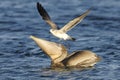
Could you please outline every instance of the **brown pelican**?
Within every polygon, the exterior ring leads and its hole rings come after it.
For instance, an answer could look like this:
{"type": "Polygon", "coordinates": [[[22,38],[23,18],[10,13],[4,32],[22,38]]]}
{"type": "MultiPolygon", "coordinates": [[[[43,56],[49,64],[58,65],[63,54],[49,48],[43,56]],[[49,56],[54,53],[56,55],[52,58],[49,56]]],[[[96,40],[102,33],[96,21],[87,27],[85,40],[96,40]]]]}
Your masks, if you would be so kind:
{"type": "Polygon", "coordinates": [[[51,27],[50,31],[55,37],[65,40],[75,40],[75,38],[73,38],[66,33],[70,30],[83,20],[87,15],[90,11],[91,10],[88,10],[78,17],[70,21],[64,26],[60,29],[58,29],[57,25],[53,22],[47,12],[42,6],[40,3],[37,3],[37,8],[39,13],[42,17],[42,19],[46,21],[51,27]]]}
{"type": "Polygon", "coordinates": [[[54,67],[63,67],[61,68],[66,67],[77,67],[82,68],[91,67],[95,65],[100,59],[101,58],[94,53],[90,51],[86,50],[78,51],[74,51],[73,53],[69,54],[66,47],[64,45],[49,41],[39,38],[38,38],[34,36],[30,36],[35,42],[45,53],[46,54],[51,58],[51,66],[54,67]]]}

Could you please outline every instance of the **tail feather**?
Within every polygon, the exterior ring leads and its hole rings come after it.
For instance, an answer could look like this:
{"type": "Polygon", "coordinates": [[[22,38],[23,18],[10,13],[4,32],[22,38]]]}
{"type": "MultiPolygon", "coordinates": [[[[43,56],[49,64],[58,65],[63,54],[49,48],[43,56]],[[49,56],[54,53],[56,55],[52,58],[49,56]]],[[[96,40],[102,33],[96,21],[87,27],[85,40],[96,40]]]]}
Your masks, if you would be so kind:
{"type": "Polygon", "coordinates": [[[71,38],[72,42],[73,41],[77,40],[75,38],[71,38]]]}
{"type": "Polygon", "coordinates": [[[76,39],[72,37],[69,36],[66,40],[70,40],[75,41],[76,39]]]}

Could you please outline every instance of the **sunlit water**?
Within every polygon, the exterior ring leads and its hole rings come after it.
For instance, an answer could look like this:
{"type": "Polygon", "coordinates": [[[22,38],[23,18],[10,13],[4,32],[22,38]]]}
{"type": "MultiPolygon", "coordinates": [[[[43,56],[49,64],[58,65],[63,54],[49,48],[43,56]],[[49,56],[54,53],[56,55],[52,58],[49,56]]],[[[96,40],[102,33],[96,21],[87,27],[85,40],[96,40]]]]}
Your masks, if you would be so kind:
{"type": "Polygon", "coordinates": [[[0,0],[0,80],[120,80],[120,0],[0,0]],[[52,41],[59,41],[58,39],[52,36],[49,32],[50,27],[42,20],[37,11],[36,6],[36,2],[39,2],[38,1],[42,3],[47,10],[51,16],[53,21],[61,27],[67,23],[70,20],[78,16],[84,12],[88,9],[92,7],[91,12],[82,22],[73,29],[67,33],[77,39],[75,42],[67,41],[67,44],[71,45],[70,46],[69,52],[71,52],[77,50],[90,50],[94,52],[98,55],[102,57],[102,61],[97,64],[96,64],[94,68],[82,70],[77,69],[69,70],[55,70],[49,69],[50,64],[50,60],[36,45],[28,36],[32,35],[52,41]]]}

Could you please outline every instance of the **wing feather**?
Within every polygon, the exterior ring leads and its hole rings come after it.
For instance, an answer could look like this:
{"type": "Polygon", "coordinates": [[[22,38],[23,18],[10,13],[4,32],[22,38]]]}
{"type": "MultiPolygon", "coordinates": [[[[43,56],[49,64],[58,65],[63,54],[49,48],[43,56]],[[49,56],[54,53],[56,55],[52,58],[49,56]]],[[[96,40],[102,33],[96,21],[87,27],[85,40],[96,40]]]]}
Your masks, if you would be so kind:
{"type": "Polygon", "coordinates": [[[52,27],[50,28],[57,29],[57,25],[53,22],[52,21],[48,13],[47,12],[38,1],[37,4],[37,9],[43,20],[47,21],[45,22],[47,23],[52,27]]]}
{"type": "Polygon", "coordinates": [[[90,11],[90,9],[88,10],[78,17],[68,22],[65,26],[60,29],[61,31],[66,32],[70,30],[83,20],[87,15],[90,11]]]}

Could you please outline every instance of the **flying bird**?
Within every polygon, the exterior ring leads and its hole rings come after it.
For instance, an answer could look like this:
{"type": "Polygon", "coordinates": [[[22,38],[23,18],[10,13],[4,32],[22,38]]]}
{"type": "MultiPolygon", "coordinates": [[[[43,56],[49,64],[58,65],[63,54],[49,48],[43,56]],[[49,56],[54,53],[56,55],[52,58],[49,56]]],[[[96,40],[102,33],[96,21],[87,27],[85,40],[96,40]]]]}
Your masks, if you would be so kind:
{"type": "Polygon", "coordinates": [[[46,21],[46,23],[48,23],[51,27],[50,31],[55,37],[60,38],[61,41],[61,39],[66,40],[73,40],[74,42],[75,38],[72,37],[67,34],[68,31],[70,30],[83,20],[87,15],[90,11],[90,9],[89,9],[81,15],[78,17],[70,21],[64,26],[60,29],[58,29],[58,27],[51,19],[48,13],[47,12],[38,1],[37,4],[37,9],[39,13],[42,17],[42,19],[46,21]]]}

